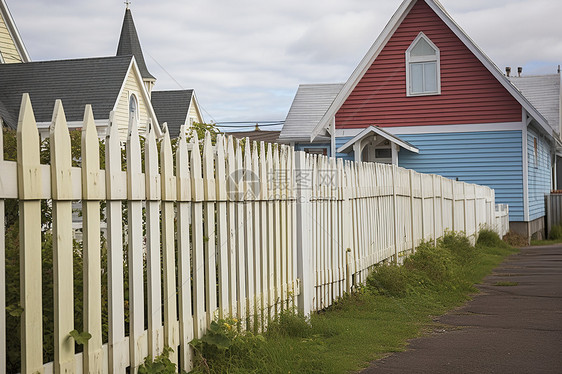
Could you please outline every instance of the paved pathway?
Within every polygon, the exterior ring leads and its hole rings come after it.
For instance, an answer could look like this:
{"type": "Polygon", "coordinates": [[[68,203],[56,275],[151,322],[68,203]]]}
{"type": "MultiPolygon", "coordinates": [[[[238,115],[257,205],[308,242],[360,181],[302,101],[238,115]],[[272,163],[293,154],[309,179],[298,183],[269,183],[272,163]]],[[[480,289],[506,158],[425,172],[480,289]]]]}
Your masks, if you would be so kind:
{"type": "Polygon", "coordinates": [[[482,292],[463,307],[438,318],[436,322],[447,325],[443,328],[437,328],[432,335],[412,340],[407,351],[394,354],[384,359],[373,362],[362,374],[387,373],[562,373],[562,245],[523,248],[520,253],[510,257],[478,286],[482,292]],[[496,282],[517,282],[517,286],[497,286],[496,282]]]}

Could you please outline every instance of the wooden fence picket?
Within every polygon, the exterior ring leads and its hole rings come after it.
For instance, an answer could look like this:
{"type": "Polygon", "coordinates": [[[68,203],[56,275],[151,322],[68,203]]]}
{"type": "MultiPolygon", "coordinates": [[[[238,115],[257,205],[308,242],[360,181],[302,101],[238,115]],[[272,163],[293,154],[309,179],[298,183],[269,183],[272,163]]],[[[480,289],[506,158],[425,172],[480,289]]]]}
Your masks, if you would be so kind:
{"type": "Polygon", "coordinates": [[[179,283],[178,298],[179,306],[180,366],[182,370],[187,371],[191,370],[192,366],[193,354],[192,349],[189,343],[194,338],[194,328],[192,311],[191,254],[190,232],[191,230],[191,183],[189,165],[188,145],[186,139],[186,129],[184,125],[181,129],[177,145],[176,160],[177,202],[177,229],[176,236],[178,244],[178,277],[179,283]]]}
{"type": "Polygon", "coordinates": [[[246,302],[247,320],[246,324],[248,329],[253,331],[254,327],[254,317],[256,313],[255,307],[254,286],[254,253],[253,220],[254,216],[253,209],[253,203],[254,199],[251,180],[253,179],[252,172],[251,144],[248,138],[245,138],[243,155],[241,154],[243,161],[243,173],[241,177],[241,196],[244,201],[243,208],[243,219],[245,224],[243,228],[245,241],[244,242],[243,257],[245,258],[244,275],[246,288],[245,292],[246,298],[246,302]]]}
{"type": "Polygon", "coordinates": [[[84,331],[91,333],[91,338],[85,343],[83,356],[84,372],[93,373],[101,373],[103,369],[102,334],[101,287],[101,260],[100,201],[105,198],[99,164],[100,157],[99,152],[99,143],[91,105],[86,105],[84,117],[84,125],[82,129],[81,149],[82,167],[82,201],[83,223],[83,251],[84,267],[83,271],[84,303],[84,331]]]}
{"type": "Polygon", "coordinates": [[[235,180],[237,167],[236,164],[234,142],[234,138],[231,136],[226,139],[227,185],[227,211],[228,241],[227,245],[228,261],[228,293],[229,313],[232,318],[239,317],[238,303],[237,260],[237,233],[238,225],[236,220],[237,206],[236,200],[238,187],[235,180]]]}
{"type": "Polygon", "coordinates": [[[128,253],[129,309],[129,332],[130,366],[134,374],[149,352],[143,341],[145,337],[144,322],[144,293],[143,256],[143,244],[144,238],[142,224],[142,209],[145,196],[145,183],[141,170],[141,151],[136,117],[132,116],[126,148],[127,154],[127,211],[128,253]]]}
{"type": "Polygon", "coordinates": [[[203,140],[203,152],[202,167],[203,171],[204,207],[204,233],[205,273],[206,315],[207,323],[210,323],[215,317],[215,313],[217,310],[216,255],[216,234],[215,223],[216,219],[215,214],[216,191],[214,162],[215,160],[214,151],[211,140],[210,133],[207,131],[203,140]]]}
{"type": "Polygon", "coordinates": [[[253,243],[252,258],[253,268],[254,302],[254,306],[253,310],[254,316],[254,331],[260,332],[263,325],[262,314],[263,307],[262,298],[263,293],[262,288],[262,270],[261,266],[262,240],[261,241],[262,234],[260,227],[262,219],[260,206],[261,202],[261,191],[259,173],[258,142],[252,142],[251,159],[251,169],[249,170],[251,178],[247,183],[250,183],[253,200],[250,204],[252,204],[252,209],[253,243]]]}
{"type": "Polygon", "coordinates": [[[61,100],[56,100],[50,131],[51,187],[52,195],[53,239],[54,321],[54,337],[55,341],[54,350],[54,373],[71,373],[75,372],[74,349],[74,341],[69,336],[69,332],[74,330],[73,245],[72,210],[71,144],[70,143],[70,136],[61,100]]]}
{"type": "Polygon", "coordinates": [[[205,312],[205,281],[203,215],[204,185],[202,176],[201,157],[197,133],[193,132],[191,143],[191,186],[192,210],[191,214],[192,240],[192,257],[193,297],[193,310],[194,334],[196,338],[201,338],[205,332],[207,327],[207,320],[205,312]]]}
{"type": "Polygon", "coordinates": [[[230,293],[229,285],[230,280],[229,275],[230,271],[228,257],[229,259],[229,232],[227,222],[228,213],[227,208],[227,186],[225,156],[225,139],[219,134],[216,139],[216,150],[215,154],[216,176],[217,222],[217,258],[218,280],[219,284],[218,291],[218,296],[219,318],[225,318],[230,316],[230,293]]]}
{"type": "Polygon", "coordinates": [[[160,201],[162,197],[161,178],[159,171],[158,153],[154,126],[149,125],[148,132],[144,144],[144,160],[146,187],[146,232],[147,302],[148,306],[147,310],[148,332],[148,353],[152,359],[156,358],[162,352],[164,344],[164,333],[162,323],[162,279],[161,275],[162,271],[160,237],[161,232],[160,225],[160,201]]]}
{"type": "MultiPolygon", "coordinates": [[[[175,237],[174,233],[175,229],[175,208],[174,203],[177,199],[176,189],[177,185],[174,175],[174,170],[172,149],[170,135],[168,128],[164,126],[164,134],[160,145],[161,175],[161,202],[162,220],[161,224],[162,230],[162,251],[164,294],[164,339],[165,345],[172,348],[175,353],[179,344],[179,330],[177,314],[176,254],[175,237]]],[[[177,365],[178,354],[170,355],[170,360],[177,365]]]]}
{"type": "Polygon", "coordinates": [[[115,373],[124,373],[126,368],[129,364],[129,348],[126,344],[125,335],[123,261],[122,196],[126,194],[126,181],[121,167],[121,158],[120,135],[111,112],[108,127],[108,134],[105,141],[105,157],[107,230],[108,282],[108,321],[109,371],[115,373]]]}
{"type": "Polygon", "coordinates": [[[41,247],[41,201],[42,177],[40,168],[39,143],[39,135],[29,95],[24,93],[20,109],[17,132],[17,187],[19,202],[20,275],[20,305],[23,310],[21,316],[22,335],[21,340],[21,373],[43,373],[43,340],[42,317],[42,290],[41,268],[42,264],[41,247]]]}
{"type": "Polygon", "coordinates": [[[244,189],[243,180],[244,176],[243,161],[243,152],[240,142],[237,138],[234,142],[234,150],[235,168],[231,177],[235,179],[234,184],[234,190],[236,213],[236,240],[235,251],[237,279],[237,316],[243,327],[246,327],[247,307],[246,279],[245,238],[245,231],[246,215],[244,209],[244,189]]]}

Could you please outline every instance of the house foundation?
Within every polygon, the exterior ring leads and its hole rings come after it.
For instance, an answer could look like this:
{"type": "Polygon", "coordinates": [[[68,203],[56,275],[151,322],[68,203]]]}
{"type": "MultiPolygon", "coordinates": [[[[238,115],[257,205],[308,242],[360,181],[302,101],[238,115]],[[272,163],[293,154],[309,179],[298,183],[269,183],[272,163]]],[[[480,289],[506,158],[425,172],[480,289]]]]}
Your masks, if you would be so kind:
{"type": "Polygon", "coordinates": [[[542,240],[546,238],[545,227],[545,221],[544,217],[541,217],[529,222],[517,221],[510,221],[510,230],[521,235],[525,237],[529,240],[534,239],[538,240],[542,240]]]}

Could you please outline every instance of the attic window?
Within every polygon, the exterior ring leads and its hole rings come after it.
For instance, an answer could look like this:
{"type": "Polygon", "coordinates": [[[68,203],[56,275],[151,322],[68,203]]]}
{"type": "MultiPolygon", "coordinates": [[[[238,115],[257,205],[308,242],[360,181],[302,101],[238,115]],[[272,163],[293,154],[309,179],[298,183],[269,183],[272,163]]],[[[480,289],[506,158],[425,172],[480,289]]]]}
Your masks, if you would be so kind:
{"type": "Polygon", "coordinates": [[[419,34],[406,51],[406,70],[407,92],[407,96],[433,95],[441,93],[440,76],[440,51],[422,31],[419,34]]]}

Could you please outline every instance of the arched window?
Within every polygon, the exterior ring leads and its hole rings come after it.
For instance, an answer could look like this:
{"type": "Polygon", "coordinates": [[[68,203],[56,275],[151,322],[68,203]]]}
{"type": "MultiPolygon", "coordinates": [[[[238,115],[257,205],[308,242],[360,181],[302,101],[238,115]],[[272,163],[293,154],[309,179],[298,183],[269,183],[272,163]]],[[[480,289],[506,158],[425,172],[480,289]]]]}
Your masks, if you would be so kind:
{"type": "Polygon", "coordinates": [[[440,75],[440,54],[439,50],[427,36],[422,32],[419,34],[406,51],[406,74],[407,96],[428,95],[441,94],[440,75]]]}
{"type": "Polygon", "coordinates": [[[137,116],[139,115],[138,110],[138,101],[135,95],[133,94],[130,95],[129,104],[129,120],[131,120],[134,118],[138,120],[139,117],[137,116]]]}

